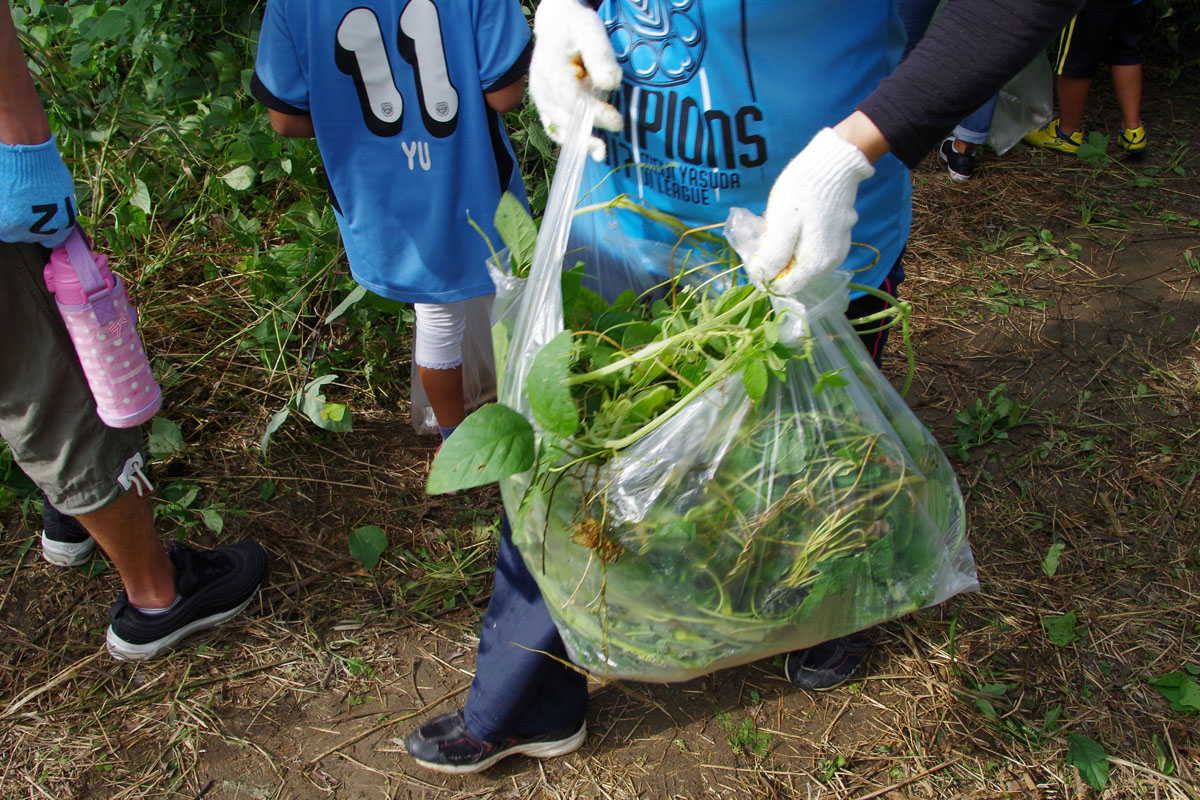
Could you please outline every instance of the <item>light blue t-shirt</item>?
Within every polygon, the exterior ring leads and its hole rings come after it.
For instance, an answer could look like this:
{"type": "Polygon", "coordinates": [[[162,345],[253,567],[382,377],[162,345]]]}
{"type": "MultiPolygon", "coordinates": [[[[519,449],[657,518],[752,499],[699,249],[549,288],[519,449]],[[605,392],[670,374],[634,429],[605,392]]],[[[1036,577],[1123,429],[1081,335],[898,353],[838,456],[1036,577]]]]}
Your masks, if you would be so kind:
{"type": "Polygon", "coordinates": [[[501,194],[507,190],[524,199],[524,186],[500,116],[485,105],[484,92],[505,87],[524,74],[531,32],[517,0],[268,0],[259,43],[254,77],[254,96],[276,111],[310,113],[332,193],[339,225],[354,279],[375,293],[403,302],[445,303],[493,292],[485,266],[489,251],[485,240],[468,224],[468,215],[500,246],[492,221],[501,194]]]}
{"type": "MultiPolygon", "coordinates": [[[[624,116],[624,131],[606,134],[607,161],[589,164],[583,183],[584,203],[599,203],[622,193],[695,226],[724,222],[730,207],[741,206],[761,215],[774,180],[820,129],[841,122],[898,63],[905,35],[891,0],[604,0],[599,9],[624,71],[624,81],[611,100],[624,116]]],[[[856,207],[860,218],[852,233],[853,245],[844,267],[856,271],[855,282],[878,287],[904,248],[911,219],[911,187],[908,169],[890,154],[876,162],[876,175],[859,185],[856,207]]],[[[667,239],[662,228],[628,212],[584,215],[589,221],[575,220],[574,243],[614,248],[620,229],[636,238],[667,239]]],[[[614,258],[632,260],[628,252],[614,258]]]]}

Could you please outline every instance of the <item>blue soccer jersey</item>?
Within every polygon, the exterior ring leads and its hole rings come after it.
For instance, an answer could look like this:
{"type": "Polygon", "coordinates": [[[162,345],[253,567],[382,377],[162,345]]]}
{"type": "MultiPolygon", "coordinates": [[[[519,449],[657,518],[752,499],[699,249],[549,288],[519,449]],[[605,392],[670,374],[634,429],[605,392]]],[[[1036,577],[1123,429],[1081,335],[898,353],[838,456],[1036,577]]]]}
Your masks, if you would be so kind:
{"type": "MultiPolygon", "coordinates": [[[[589,165],[583,184],[587,204],[603,202],[622,193],[695,226],[724,222],[730,207],[741,206],[762,214],[774,179],[819,130],[843,120],[898,63],[905,36],[891,0],[604,0],[599,9],[624,72],[623,83],[611,100],[624,116],[624,131],[606,134],[607,162],[589,165]]],[[[852,233],[853,245],[844,267],[857,272],[853,281],[878,287],[905,246],[911,218],[911,188],[908,170],[890,154],[876,163],[876,174],[859,186],[856,208],[860,218],[852,233]]],[[[669,239],[660,227],[628,212],[607,213],[575,221],[574,242],[600,248],[599,262],[630,260],[631,253],[603,253],[622,237],[611,235],[618,229],[636,239],[669,239]]]]}
{"type": "Polygon", "coordinates": [[[523,77],[528,63],[530,31],[518,0],[268,0],[258,47],[253,86],[255,96],[274,111],[310,113],[353,277],[362,285],[382,296],[406,302],[444,303],[493,292],[486,269],[487,243],[468,223],[470,217],[498,244],[492,221],[501,194],[507,190],[524,199],[524,186],[500,116],[485,105],[484,92],[504,88],[523,77]]]}

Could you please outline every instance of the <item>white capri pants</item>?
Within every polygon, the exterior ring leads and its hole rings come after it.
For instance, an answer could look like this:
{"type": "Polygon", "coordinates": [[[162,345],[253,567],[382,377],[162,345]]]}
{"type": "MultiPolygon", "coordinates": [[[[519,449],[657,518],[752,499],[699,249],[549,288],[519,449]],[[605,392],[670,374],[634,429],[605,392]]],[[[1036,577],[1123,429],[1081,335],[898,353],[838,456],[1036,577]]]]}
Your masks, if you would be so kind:
{"type": "Polygon", "coordinates": [[[463,362],[463,338],[465,329],[467,300],[440,304],[414,303],[415,323],[414,362],[420,368],[446,370],[461,366],[463,362]]]}

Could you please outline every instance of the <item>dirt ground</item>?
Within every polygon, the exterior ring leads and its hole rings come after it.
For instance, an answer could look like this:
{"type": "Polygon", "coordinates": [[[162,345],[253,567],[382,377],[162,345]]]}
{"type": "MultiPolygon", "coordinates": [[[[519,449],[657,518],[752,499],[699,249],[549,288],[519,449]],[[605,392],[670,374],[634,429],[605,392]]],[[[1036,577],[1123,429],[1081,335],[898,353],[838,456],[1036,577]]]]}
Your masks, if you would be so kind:
{"type": "MultiPolygon", "coordinates": [[[[0,797],[295,798],[855,798],[1200,798],[1200,715],[1172,709],[1150,680],[1200,662],[1200,265],[1200,86],[1150,70],[1145,117],[1153,148],[1146,160],[1088,162],[1019,145],[1005,157],[986,156],[974,181],[953,185],[933,156],[915,174],[915,220],[903,296],[914,303],[915,378],[907,401],[947,448],[962,429],[981,431],[1000,397],[1029,410],[990,428],[1006,436],[952,458],[965,496],[982,590],[878,627],[865,671],[850,685],[810,694],[787,683],[776,658],[676,685],[593,682],[586,744],[573,755],[541,762],[515,757],[476,777],[427,773],[406,758],[401,739],[422,720],[460,705],[472,676],[477,629],[487,602],[499,502],[495,489],[430,499],[422,488],[434,441],[414,436],[402,403],[358,410],[354,433],[333,436],[294,424],[277,433],[269,466],[255,449],[270,409],[231,417],[210,409],[252,405],[247,388],[232,380],[202,399],[167,396],[193,416],[187,452],[160,468],[160,483],[188,476],[227,511],[220,535],[192,525],[185,535],[200,546],[252,536],[267,545],[273,564],[268,587],[244,618],[156,662],[116,664],[103,653],[106,608],[119,584],[112,570],[60,570],[42,562],[34,543],[38,513],[1,512],[5,543],[0,552],[0,797]],[[1069,734],[1084,734],[1105,747],[1109,770],[1108,788],[1092,791],[1069,763],[1069,734]],[[347,534],[365,523],[384,527],[390,544],[379,567],[368,571],[349,558],[347,534]],[[1042,623],[1070,611],[1078,616],[1073,641],[1053,644],[1042,623]]],[[[1100,86],[1087,122],[1103,133],[1119,124],[1111,96],[1100,86]]],[[[895,341],[887,372],[897,386],[904,381],[903,346],[895,341]]]]}

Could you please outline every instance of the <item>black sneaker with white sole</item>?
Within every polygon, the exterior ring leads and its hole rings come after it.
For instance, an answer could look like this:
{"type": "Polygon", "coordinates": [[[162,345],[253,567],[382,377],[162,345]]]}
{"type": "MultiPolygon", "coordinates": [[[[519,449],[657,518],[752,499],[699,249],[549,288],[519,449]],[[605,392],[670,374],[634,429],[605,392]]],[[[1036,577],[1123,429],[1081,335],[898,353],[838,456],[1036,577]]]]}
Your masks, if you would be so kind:
{"type": "Polygon", "coordinates": [[[581,746],[586,736],[586,723],[555,729],[536,735],[504,737],[498,741],[488,741],[475,736],[465,724],[462,711],[438,716],[410,734],[405,739],[406,752],[421,766],[443,773],[460,774],[480,772],[507,756],[519,754],[540,758],[559,756],[573,752],[581,746]]]}
{"type": "Polygon", "coordinates": [[[838,686],[853,676],[862,665],[870,648],[870,635],[864,631],[824,642],[812,647],[787,653],[785,660],[785,675],[790,682],[799,687],[812,690],[828,689],[838,686]]]}
{"type": "Polygon", "coordinates": [[[95,541],[75,517],[60,513],[48,500],[43,499],[42,555],[45,560],[54,565],[70,567],[79,566],[86,563],[91,557],[96,545],[95,541]]]}
{"type": "Polygon", "coordinates": [[[156,615],[145,614],[132,607],[124,590],[110,609],[111,624],[106,637],[109,653],[119,660],[141,660],[156,657],[193,633],[220,625],[240,613],[255,596],[267,572],[267,555],[263,547],[255,542],[246,541],[208,551],[199,551],[179,545],[172,546],[168,553],[177,570],[178,602],[167,612],[156,615]]]}
{"type": "Polygon", "coordinates": [[[977,156],[975,152],[959,152],[955,147],[955,137],[950,136],[943,141],[940,147],[939,154],[941,159],[946,165],[947,170],[952,180],[959,182],[969,181],[975,171],[977,156]]]}

